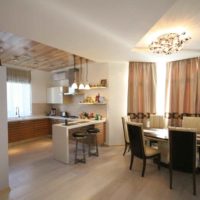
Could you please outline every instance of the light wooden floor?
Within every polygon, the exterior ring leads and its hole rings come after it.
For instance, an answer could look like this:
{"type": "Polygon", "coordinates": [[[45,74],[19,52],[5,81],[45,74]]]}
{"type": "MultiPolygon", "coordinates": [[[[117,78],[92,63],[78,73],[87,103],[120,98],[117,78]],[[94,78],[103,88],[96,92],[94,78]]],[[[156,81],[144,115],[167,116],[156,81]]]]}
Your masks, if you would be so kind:
{"type": "Polygon", "coordinates": [[[10,165],[10,174],[9,178],[11,190],[9,194],[0,196],[0,200],[85,200],[152,200],[164,200],[175,199],[185,200],[200,199],[200,176],[197,177],[197,190],[198,194],[196,198],[192,194],[192,180],[190,175],[176,172],[174,175],[174,190],[169,190],[168,174],[168,170],[162,167],[160,172],[152,162],[148,162],[145,178],[140,177],[142,164],[140,160],[136,159],[134,161],[134,172],[128,169],[129,163],[130,155],[122,156],[123,147],[100,147],[100,156],[88,158],[86,164],[72,164],[66,165],[54,160],[52,156],[52,143],[50,139],[42,139],[40,140],[16,146],[9,149],[10,165]]]}

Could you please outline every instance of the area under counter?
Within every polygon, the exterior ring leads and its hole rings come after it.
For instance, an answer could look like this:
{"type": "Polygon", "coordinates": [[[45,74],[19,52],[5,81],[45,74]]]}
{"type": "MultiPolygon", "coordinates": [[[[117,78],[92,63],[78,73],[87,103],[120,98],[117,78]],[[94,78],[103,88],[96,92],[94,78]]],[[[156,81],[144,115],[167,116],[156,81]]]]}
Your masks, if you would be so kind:
{"type": "MultiPolygon", "coordinates": [[[[71,125],[59,124],[54,124],[52,128],[53,150],[53,154],[55,159],[66,164],[69,164],[70,161],[69,156],[69,140],[70,134],[69,136],[70,130],[71,130],[92,125],[98,126],[101,124],[103,124],[104,130],[104,135],[105,133],[105,124],[106,120],[104,119],[100,120],[88,120],[84,122],[83,120],[71,125]]],[[[101,135],[100,133],[99,135],[101,135]]]]}

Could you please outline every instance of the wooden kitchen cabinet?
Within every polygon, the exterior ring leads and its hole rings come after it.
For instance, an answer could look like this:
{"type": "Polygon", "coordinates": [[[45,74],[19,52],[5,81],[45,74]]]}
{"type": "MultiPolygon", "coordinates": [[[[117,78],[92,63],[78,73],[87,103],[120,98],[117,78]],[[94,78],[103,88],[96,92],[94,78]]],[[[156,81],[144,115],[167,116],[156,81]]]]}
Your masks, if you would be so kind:
{"type": "Polygon", "coordinates": [[[33,120],[26,120],[11,122],[8,123],[8,139],[9,143],[16,142],[29,139],[47,135],[51,134],[51,121],[48,119],[37,119],[33,120]]]}
{"type": "Polygon", "coordinates": [[[106,137],[105,139],[106,135],[106,128],[105,123],[99,123],[101,124],[97,124],[96,123],[95,128],[97,128],[101,131],[97,134],[97,141],[99,145],[104,145],[105,143],[105,141],[106,137]]]}
{"type": "Polygon", "coordinates": [[[40,136],[49,135],[51,134],[51,121],[48,119],[39,119],[37,120],[33,120],[33,124],[34,128],[33,126],[34,132],[34,136],[36,137],[40,136]]]}
{"type": "Polygon", "coordinates": [[[32,120],[28,120],[26,121],[9,122],[8,125],[8,139],[9,143],[15,142],[23,140],[30,139],[32,136],[33,138],[34,133],[33,128],[32,129],[33,125],[32,120]]]}

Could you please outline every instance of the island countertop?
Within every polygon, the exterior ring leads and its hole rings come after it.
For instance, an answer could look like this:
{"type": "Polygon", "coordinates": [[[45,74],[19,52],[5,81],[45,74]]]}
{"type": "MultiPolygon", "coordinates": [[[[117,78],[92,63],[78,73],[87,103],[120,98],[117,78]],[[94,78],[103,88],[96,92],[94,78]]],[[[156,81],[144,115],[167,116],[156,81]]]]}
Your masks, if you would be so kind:
{"type": "Polygon", "coordinates": [[[68,129],[72,129],[82,127],[91,125],[95,124],[102,123],[106,122],[106,118],[100,119],[102,120],[88,119],[83,119],[77,118],[79,119],[68,120],[67,126],[65,123],[54,124],[53,126],[58,127],[62,127],[68,129]]]}

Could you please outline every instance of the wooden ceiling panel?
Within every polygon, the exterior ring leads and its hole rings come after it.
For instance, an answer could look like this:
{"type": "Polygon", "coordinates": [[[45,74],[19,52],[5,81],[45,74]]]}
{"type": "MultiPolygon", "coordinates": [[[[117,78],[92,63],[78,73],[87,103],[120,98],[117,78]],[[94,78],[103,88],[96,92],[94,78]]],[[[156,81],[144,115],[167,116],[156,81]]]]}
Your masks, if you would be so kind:
{"type": "MultiPolygon", "coordinates": [[[[73,60],[73,55],[67,52],[42,44],[38,42],[34,41],[21,37],[15,35],[11,33],[5,32],[0,32],[0,58],[2,62],[3,65],[8,66],[10,65],[18,67],[22,67],[30,69],[36,69],[46,71],[51,71],[68,67],[73,65],[74,61],[73,60]]],[[[75,60],[76,64],[80,64],[80,56],[76,56],[75,60]]]]}

